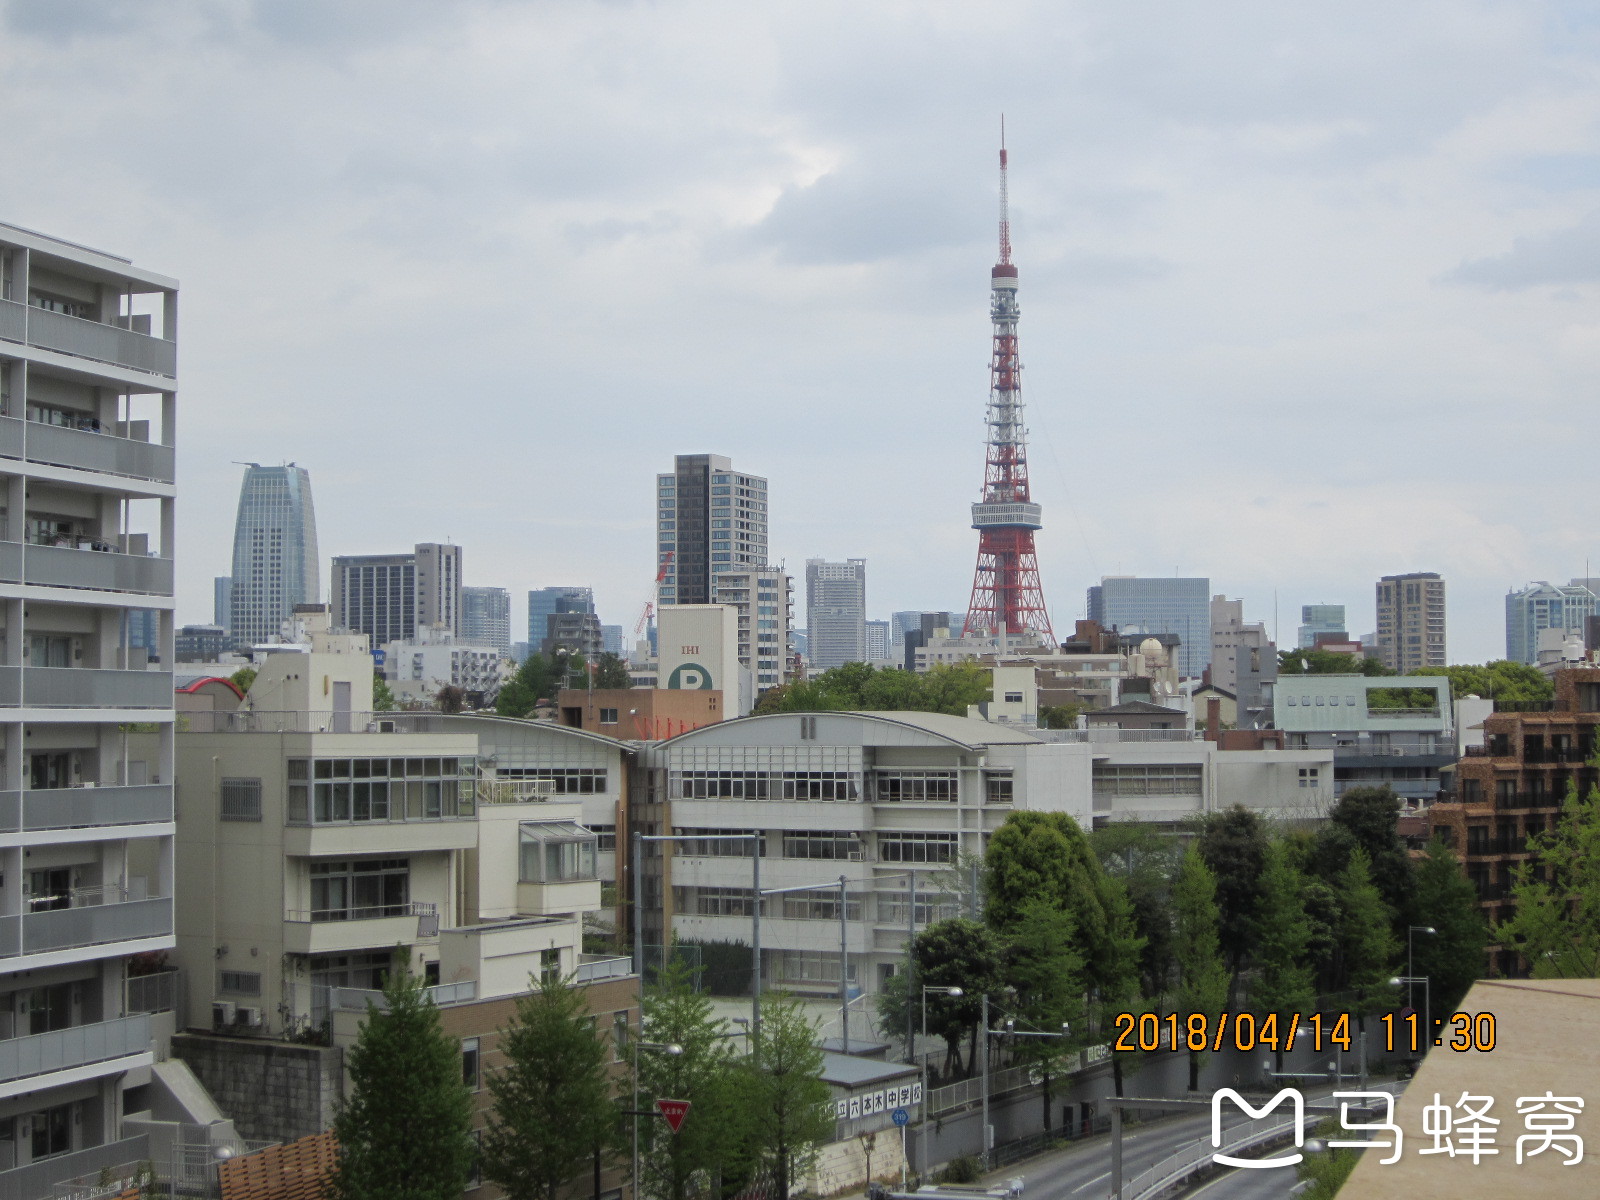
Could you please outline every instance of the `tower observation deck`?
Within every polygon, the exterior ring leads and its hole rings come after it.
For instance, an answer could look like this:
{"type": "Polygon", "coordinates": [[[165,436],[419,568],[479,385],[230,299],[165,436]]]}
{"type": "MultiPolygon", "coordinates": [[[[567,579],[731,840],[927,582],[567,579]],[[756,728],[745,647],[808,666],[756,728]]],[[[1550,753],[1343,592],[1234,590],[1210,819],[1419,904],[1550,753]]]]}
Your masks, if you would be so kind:
{"type": "Polygon", "coordinates": [[[990,368],[991,385],[987,408],[986,469],[982,500],[972,505],[972,526],[980,532],[977,563],[964,633],[968,635],[1000,635],[1032,631],[1054,641],[1043,597],[1034,542],[1034,532],[1042,527],[1042,507],[1032,500],[1028,475],[1017,328],[1021,310],[1017,300],[1018,272],[1011,259],[1007,185],[1008,158],[1001,127],[999,260],[991,271],[993,343],[990,368]]]}

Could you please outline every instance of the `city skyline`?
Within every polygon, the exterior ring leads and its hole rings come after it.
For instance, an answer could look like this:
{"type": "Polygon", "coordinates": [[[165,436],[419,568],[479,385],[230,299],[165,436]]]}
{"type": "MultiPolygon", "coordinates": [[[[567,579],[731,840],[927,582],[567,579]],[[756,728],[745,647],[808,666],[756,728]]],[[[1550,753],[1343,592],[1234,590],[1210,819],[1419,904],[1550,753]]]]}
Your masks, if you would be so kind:
{"type": "Polygon", "coordinates": [[[234,459],[301,462],[316,476],[326,547],[354,556],[430,540],[467,546],[473,583],[522,592],[551,576],[591,582],[601,610],[629,625],[650,592],[653,530],[644,482],[674,453],[713,449],[772,480],[774,558],[866,556],[881,610],[961,606],[970,584],[977,409],[987,389],[986,269],[994,254],[993,148],[1001,108],[1017,163],[1010,216],[1027,254],[1032,490],[1051,516],[1038,550],[1053,621],[1068,628],[1085,588],[1106,573],[1205,575],[1286,640],[1300,605],[1340,597],[1358,634],[1375,628],[1366,590],[1381,575],[1428,569],[1451,580],[1452,658],[1479,661],[1503,653],[1503,595],[1531,580],[1585,575],[1594,513],[1555,488],[1540,432],[1582,442],[1600,339],[1585,305],[1600,279],[1600,78],[1600,23],[1541,3],[1464,4],[1450,23],[1419,10],[1259,11],[1241,4],[1161,15],[1014,3],[995,14],[817,8],[783,16],[698,3],[660,12],[625,5],[568,11],[470,2],[444,9],[404,3],[311,23],[250,6],[205,18],[190,4],[117,8],[10,3],[0,10],[0,125],[8,150],[38,167],[7,182],[6,219],[167,266],[186,281],[185,377],[212,399],[181,430],[178,585],[182,616],[201,619],[230,534],[213,498],[234,492],[234,459]],[[1202,464],[1232,461],[1242,429],[1273,450],[1221,486],[1194,486],[1202,464]],[[537,477],[563,505],[499,503],[512,486],[454,487],[464,465],[473,479],[537,477]],[[1133,418],[1114,454],[1076,436],[1108,413],[1133,418]],[[79,185],[88,162],[102,166],[119,200],[79,185]],[[1360,454],[1324,450],[1333,413],[1360,454]],[[144,115],[135,137],[106,115],[132,105],[144,115]],[[818,462],[852,487],[818,487],[818,462]],[[1296,69],[1268,70],[1282,47],[1296,69]]]}

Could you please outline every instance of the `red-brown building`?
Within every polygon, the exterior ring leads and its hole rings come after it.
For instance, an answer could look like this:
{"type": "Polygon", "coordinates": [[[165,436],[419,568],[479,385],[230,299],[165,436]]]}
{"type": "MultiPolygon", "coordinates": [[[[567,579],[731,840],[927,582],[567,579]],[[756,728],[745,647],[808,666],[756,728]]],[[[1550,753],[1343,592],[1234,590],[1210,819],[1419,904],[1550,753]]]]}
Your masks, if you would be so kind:
{"type": "MultiPolygon", "coordinates": [[[[1429,813],[1433,836],[1440,837],[1460,855],[1469,878],[1477,888],[1485,916],[1491,923],[1506,918],[1515,865],[1528,859],[1527,838],[1553,826],[1569,786],[1576,784],[1582,793],[1600,784],[1600,772],[1589,762],[1595,756],[1600,722],[1600,668],[1576,668],[1557,671],[1555,700],[1548,711],[1497,712],[1485,719],[1483,746],[1469,746],[1457,766],[1454,800],[1433,805],[1429,813]]],[[[1513,953],[1496,949],[1495,967],[1508,976],[1520,973],[1513,953]]]]}
{"type": "Polygon", "coordinates": [[[559,721],[563,725],[624,740],[651,741],[665,740],[724,719],[723,696],[721,690],[632,688],[628,689],[569,689],[561,691],[558,698],[559,721]]]}

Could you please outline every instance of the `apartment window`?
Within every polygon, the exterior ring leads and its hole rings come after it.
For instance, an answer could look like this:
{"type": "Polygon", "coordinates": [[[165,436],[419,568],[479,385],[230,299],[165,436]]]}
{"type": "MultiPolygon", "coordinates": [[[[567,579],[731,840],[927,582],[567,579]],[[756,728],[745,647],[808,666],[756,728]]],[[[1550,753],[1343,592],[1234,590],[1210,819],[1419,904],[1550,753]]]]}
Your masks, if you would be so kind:
{"type": "MultiPolygon", "coordinates": [[[[839,893],[836,889],[815,889],[805,891],[784,893],[782,899],[782,917],[789,919],[838,921],[840,916],[839,893]]],[[[845,920],[860,920],[862,915],[861,898],[859,894],[846,893],[845,920]]]]}
{"type": "Polygon", "coordinates": [[[878,841],[879,858],[886,862],[935,863],[948,863],[954,861],[957,849],[958,835],[951,833],[932,833],[907,832],[891,834],[880,834],[878,841]]]}
{"type": "Polygon", "coordinates": [[[1004,693],[1004,702],[1010,704],[1021,704],[1023,701],[1023,693],[1020,691],[1009,691],[1004,693]]]}
{"type": "Polygon", "coordinates": [[[596,835],[596,849],[601,852],[614,852],[616,848],[616,825],[607,825],[593,824],[587,827],[596,835]]]}
{"type": "MultiPolygon", "coordinates": [[[[919,890],[916,897],[914,921],[918,926],[962,916],[962,903],[959,897],[919,890]]],[[[878,916],[881,924],[905,926],[910,916],[910,891],[883,893],[878,902],[878,916]]]]}
{"type": "Polygon", "coordinates": [[[592,880],[597,878],[597,839],[591,831],[573,822],[550,822],[546,823],[526,823],[520,826],[521,850],[521,865],[520,878],[522,882],[546,884],[592,880]]]}
{"type": "Polygon", "coordinates": [[[614,1056],[614,1061],[622,1061],[627,1056],[630,1046],[630,1015],[627,1010],[614,1012],[613,1017],[612,1037],[614,1056]]]}
{"type": "Polygon", "coordinates": [[[782,777],[782,796],[787,800],[849,801],[859,799],[858,777],[852,772],[804,771],[785,771],[782,777]]]}
{"type": "MultiPolygon", "coordinates": [[[[815,952],[793,951],[777,955],[776,969],[779,979],[784,982],[797,983],[828,983],[837,984],[839,979],[839,955],[835,952],[815,952]]],[[[857,964],[851,961],[847,968],[847,981],[854,981],[857,976],[857,964]]]]}
{"type": "Polygon", "coordinates": [[[691,915],[714,916],[750,917],[753,913],[752,891],[748,888],[714,887],[682,888],[674,888],[674,906],[682,913],[691,915]]]}
{"type": "Polygon", "coordinates": [[[817,740],[817,728],[816,717],[807,716],[800,719],[800,735],[803,740],[817,740]]]}
{"type": "Polygon", "coordinates": [[[1009,804],[1013,802],[1013,775],[1009,772],[984,772],[985,798],[987,804],[1009,804]]]}
{"type": "Polygon", "coordinates": [[[31,1134],[31,1158],[35,1161],[71,1152],[72,1147],[72,1131],[75,1103],[67,1103],[31,1113],[28,1117],[31,1134]]]}
{"type": "Polygon", "coordinates": [[[681,856],[700,857],[751,857],[753,849],[759,849],[760,857],[766,857],[765,837],[761,830],[676,828],[674,834],[690,839],[676,843],[676,853],[681,856]],[[753,845],[751,837],[757,839],[753,845]]]}
{"type": "Polygon", "coordinates": [[[529,781],[534,782],[536,789],[553,794],[605,794],[607,790],[607,772],[605,768],[580,768],[511,767],[497,769],[497,778],[529,781]]]}
{"type": "Polygon", "coordinates": [[[686,771],[673,773],[673,798],[692,799],[769,799],[769,777],[763,774],[740,771],[686,771]]]}
{"type": "Polygon", "coordinates": [[[470,1090],[477,1091],[480,1081],[480,1045],[478,1037],[462,1039],[461,1045],[462,1067],[462,1082],[470,1090]]]}
{"type": "Polygon", "coordinates": [[[599,720],[601,724],[618,724],[618,708],[606,708],[602,707],[599,711],[599,720]]]}
{"type": "Polygon", "coordinates": [[[259,972],[221,971],[218,977],[218,992],[258,998],[261,994],[261,983],[262,977],[259,972]]]}
{"type": "MultiPolygon", "coordinates": [[[[397,758],[319,759],[309,764],[313,778],[311,817],[315,823],[428,820],[473,816],[476,802],[476,760],[472,758],[397,758]]],[[[303,772],[297,776],[296,762],[289,763],[290,821],[294,820],[297,788],[302,787],[303,772]]]]}
{"type": "Polygon", "coordinates": [[[561,952],[559,948],[547,948],[540,951],[540,977],[542,986],[548,987],[558,984],[562,978],[561,965],[561,952]]]}
{"type": "Polygon", "coordinates": [[[1302,788],[1315,788],[1319,786],[1319,768],[1313,767],[1303,767],[1298,769],[1298,785],[1302,788]]]}
{"type": "Polygon", "coordinates": [[[956,802],[958,785],[956,771],[918,771],[897,770],[874,772],[876,796],[879,801],[896,802],[956,802]]]}
{"type": "Polygon", "coordinates": [[[262,781],[258,778],[224,778],[221,782],[221,801],[220,818],[225,821],[239,821],[258,822],[262,820],[262,781]]]}
{"type": "Polygon", "coordinates": [[[406,915],[409,911],[409,858],[312,862],[311,867],[312,922],[372,919],[406,915]]]}
{"type": "Polygon", "coordinates": [[[861,843],[856,834],[846,831],[798,831],[783,833],[783,853],[785,857],[805,859],[844,860],[861,858],[861,843]]]}
{"type": "Polygon", "coordinates": [[[1103,797],[1160,795],[1165,796],[1198,796],[1203,794],[1202,767],[1198,764],[1179,764],[1175,765],[1098,765],[1093,768],[1092,790],[1094,795],[1103,797]]]}

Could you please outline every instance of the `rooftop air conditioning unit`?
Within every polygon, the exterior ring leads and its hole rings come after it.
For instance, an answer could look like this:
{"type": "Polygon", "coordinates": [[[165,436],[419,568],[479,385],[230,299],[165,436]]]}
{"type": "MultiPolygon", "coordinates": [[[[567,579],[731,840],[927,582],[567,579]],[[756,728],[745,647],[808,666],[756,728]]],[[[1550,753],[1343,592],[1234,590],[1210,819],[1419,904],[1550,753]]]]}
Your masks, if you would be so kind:
{"type": "Polygon", "coordinates": [[[219,1029],[224,1028],[234,1022],[236,1010],[236,1006],[233,1002],[221,1001],[214,1001],[212,1006],[213,1016],[213,1029],[219,1029]]]}
{"type": "Polygon", "coordinates": [[[238,1024],[249,1027],[258,1028],[263,1025],[263,1008],[255,1006],[238,1006],[236,1015],[238,1024]]]}

